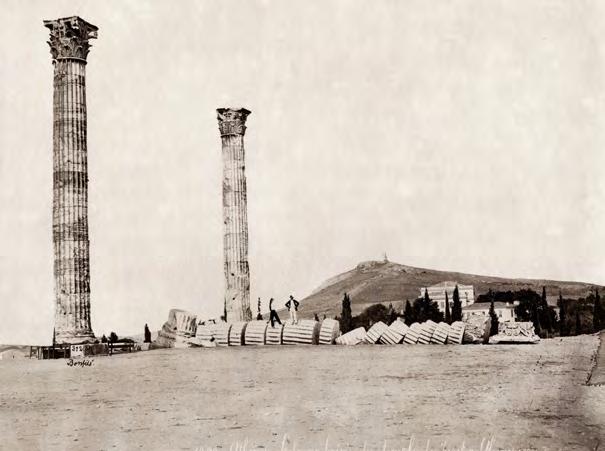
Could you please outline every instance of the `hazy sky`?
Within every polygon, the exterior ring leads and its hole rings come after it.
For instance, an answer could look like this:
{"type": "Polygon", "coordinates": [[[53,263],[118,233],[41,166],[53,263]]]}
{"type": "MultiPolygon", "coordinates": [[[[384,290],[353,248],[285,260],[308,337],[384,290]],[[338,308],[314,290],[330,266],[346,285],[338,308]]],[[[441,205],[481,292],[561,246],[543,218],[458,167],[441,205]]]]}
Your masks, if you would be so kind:
{"type": "Polygon", "coordinates": [[[173,306],[212,316],[222,312],[223,279],[220,138],[214,109],[226,106],[250,108],[246,139],[252,299],[273,297],[284,302],[290,293],[301,299],[325,279],[387,252],[390,260],[410,265],[483,274],[577,280],[605,284],[604,72],[605,8],[599,1],[477,0],[433,1],[117,1],[2,1],[0,10],[0,176],[0,342],[49,343],[54,319],[52,233],[52,65],[43,20],[78,15],[100,28],[88,58],[87,79],[92,322],[95,333],[140,333],[145,322],[157,330],[173,306]]]}

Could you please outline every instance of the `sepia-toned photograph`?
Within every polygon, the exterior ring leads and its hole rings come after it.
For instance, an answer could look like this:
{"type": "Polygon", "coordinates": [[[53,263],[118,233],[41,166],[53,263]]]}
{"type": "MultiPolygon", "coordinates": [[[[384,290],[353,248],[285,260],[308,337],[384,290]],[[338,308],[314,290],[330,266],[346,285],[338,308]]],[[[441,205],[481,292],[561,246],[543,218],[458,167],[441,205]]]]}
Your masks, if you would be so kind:
{"type": "Polygon", "coordinates": [[[0,339],[0,450],[390,451],[605,450],[605,4],[596,0],[105,0],[0,0],[0,339]]]}

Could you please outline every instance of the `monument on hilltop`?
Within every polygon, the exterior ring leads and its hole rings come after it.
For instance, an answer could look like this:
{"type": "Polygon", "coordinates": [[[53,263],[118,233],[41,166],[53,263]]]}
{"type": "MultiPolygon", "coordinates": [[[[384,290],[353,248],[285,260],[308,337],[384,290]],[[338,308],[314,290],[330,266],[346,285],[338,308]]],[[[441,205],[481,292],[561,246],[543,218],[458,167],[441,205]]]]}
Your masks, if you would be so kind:
{"type": "Polygon", "coordinates": [[[223,207],[224,239],[225,307],[226,320],[231,322],[238,321],[250,321],[252,317],[250,306],[250,276],[248,258],[247,190],[246,186],[244,138],[246,118],[251,112],[245,109],[217,108],[219,128],[222,142],[223,172],[223,207]]]}
{"type": "Polygon", "coordinates": [[[89,40],[97,37],[98,28],[77,16],[52,20],[45,20],[43,25],[51,30],[49,44],[54,68],[53,99],[53,230],[55,297],[55,343],[81,343],[94,340],[90,315],[90,283],[88,217],[87,123],[86,108],[85,75],[86,60],[90,47],[89,40]]]}

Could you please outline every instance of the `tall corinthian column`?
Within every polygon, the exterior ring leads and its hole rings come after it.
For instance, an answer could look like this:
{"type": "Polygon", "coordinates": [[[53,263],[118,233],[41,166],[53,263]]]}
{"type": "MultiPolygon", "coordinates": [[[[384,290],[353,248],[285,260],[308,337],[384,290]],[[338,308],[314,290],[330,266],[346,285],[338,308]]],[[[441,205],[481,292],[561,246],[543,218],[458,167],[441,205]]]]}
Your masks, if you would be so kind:
{"type": "Polygon", "coordinates": [[[222,142],[223,170],[223,210],[224,232],[224,267],[226,283],[225,298],[225,312],[228,321],[250,321],[252,317],[250,306],[250,279],[248,257],[247,191],[245,173],[245,161],[244,136],[246,128],[245,123],[250,111],[243,109],[222,108],[217,110],[219,126],[222,142]]]}
{"type": "Polygon", "coordinates": [[[90,274],[89,265],[88,208],[87,131],[85,80],[86,58],[90,48],[89,39],[96,38],[98,28],[77,17],[71,17],[45,21],[43,25],[51,30],[49,42],[54,68],[53,125],[53,228],[55,295],[56,304],[55,315],[55,339],[57,343],[81,343],[94,339],[90,315],[90,274]]]}

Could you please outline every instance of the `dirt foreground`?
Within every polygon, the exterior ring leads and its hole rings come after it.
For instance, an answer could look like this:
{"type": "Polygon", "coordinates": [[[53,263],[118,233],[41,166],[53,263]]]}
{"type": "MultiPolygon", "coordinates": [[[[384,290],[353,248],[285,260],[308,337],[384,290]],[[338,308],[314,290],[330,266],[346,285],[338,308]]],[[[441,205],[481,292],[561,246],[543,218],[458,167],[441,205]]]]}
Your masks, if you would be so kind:
{"type": "Polygon", "coordinates": [[[0,362],[0,425],[2,449],[144,450],[215,449],[277,449],[284,450],[321,449],[461,449],[505,449],[585,450],[605,447],[605,387],[585,386],[598,343],[597,335],[545,340],[538,345],[440,346],[366,346],[348,347],[326,346],[192,349],[151,351],[119,356],[95,358],[91,366],[68,366],[64,360],[50,361],[20,360],[0,362]]]}

